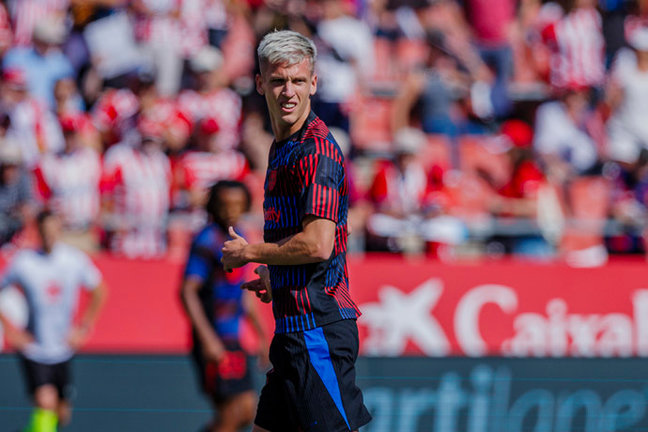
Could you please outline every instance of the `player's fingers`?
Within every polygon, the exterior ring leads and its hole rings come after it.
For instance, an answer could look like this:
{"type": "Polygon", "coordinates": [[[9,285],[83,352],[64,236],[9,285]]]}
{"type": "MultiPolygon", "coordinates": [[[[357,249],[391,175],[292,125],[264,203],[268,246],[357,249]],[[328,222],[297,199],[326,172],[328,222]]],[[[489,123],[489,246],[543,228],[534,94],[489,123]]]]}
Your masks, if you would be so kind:
{"type": "Polygon", "coordinates": [[[241,285],[241,289],[247,289],[245,290],[255,291],[259,289],[260,285],[259,282],[261,281],[258,279],[254,279],[256,280],[246,282],[241,285]]]}
{"type": "Polygon", "coordinates": [[[233,239],[236,239],[243,238],[237,233],[236,232],[232,226],[230,226],[228,230],[229,234],[233,239]]]}

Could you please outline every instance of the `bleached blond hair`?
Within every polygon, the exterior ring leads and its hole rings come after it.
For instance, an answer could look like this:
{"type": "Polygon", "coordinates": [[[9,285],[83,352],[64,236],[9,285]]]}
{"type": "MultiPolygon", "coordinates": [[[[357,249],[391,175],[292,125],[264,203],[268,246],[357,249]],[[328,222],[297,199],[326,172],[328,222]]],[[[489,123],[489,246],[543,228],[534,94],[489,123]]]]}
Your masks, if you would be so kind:
{"type": "Polygon", "coordinates": [[[285,30],[276,30],[266,34],[261,41],[257,49],[257,53],[261,67],[271,64],[283,64],[292,65],[300,63],[305,59],[310,60],[311,69],[311,73],[314,73],[315,61],[317,54],[317,49],[312,40],[295,31],[285,30]]]}

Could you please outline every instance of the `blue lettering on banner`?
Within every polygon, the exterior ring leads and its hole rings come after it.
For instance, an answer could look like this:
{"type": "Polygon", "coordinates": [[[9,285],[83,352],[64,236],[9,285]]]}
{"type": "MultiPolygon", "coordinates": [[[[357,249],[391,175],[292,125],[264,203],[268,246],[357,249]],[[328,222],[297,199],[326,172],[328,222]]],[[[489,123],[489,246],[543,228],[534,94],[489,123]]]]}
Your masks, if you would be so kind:
{"type": "MultiPolygon", "coordinates": [[[[373,416],[373,421],[361,430],[365,432],[590,432],[647,431],[648,375],[642,375],[643,367],[635,371],[636,379],[598,377],[595,370],[606,363],[593,368],[585,367],[585,372],[592,372],[590,379],[581,378],[578,372],[580,359],[569,359],[568,366],[553,376],[548,376],[552,363],[558,361],[556,368],[560,368],[560,360],[548,359],[527,364],[517,362],[513,368],[501,359],[491,358],[488,362],[483,359],[462,359],[461,367],[452,367],[453,359],[426,359],[438,374],[430,376],[430,370],[422,370],[420,376],[392,377],[388,375],[359,376],[359,383],[363,390],[365,403],[373,416]]],[[[383,372],[390,369],[388,365],[376,367],[383,359],[373,359],[370,369],[383,372]]],[[[400,369],[405,370],[408,359],[401,359],[400,369]]],[[[410,372],[417,367],[409,367],[410,372]]]]}

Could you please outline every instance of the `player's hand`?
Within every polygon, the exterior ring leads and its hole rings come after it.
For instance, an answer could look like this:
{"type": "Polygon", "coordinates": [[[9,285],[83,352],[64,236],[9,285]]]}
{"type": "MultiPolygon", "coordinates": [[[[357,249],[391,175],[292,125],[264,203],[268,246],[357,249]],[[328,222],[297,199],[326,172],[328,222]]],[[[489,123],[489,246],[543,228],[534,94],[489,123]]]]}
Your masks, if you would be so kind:
{"type": "Polygon", "coordinates": [[[235,232],[234,228],[230,226],[229,229],[229,234],[232,238],[232,240],[226,241],[222,249],[223,257],[222,255],[221,262],[225,270],[229,272],[233,269],[247,264],[244,255],[245,247],[249,244],[246,240],[235,232]]]}
{"type": "Polygon", "coordinates": [[[272,293],[270,281],[269,271],[266,266],[258,266],[254,271],[260,278],[241,284],[241,289],[246,289],[254,292],[257,297],[264,303],[270,303],[272,300],[272,293]]]}
{"type": "Polygon", "coordinates": [[[86,341],[88,337],[88,329],[84,327],[78,326],[74,326],[69,333],[67,339],[68,346],[74,351],[76,351],[80,349],[86,341]]]}
{"type": "Polygon", "coordinates": [[[7,341],[15,350],[20,351],[24,351],[28,346],[34,342],[34,338],[32,334],[27,331],[22,329],[16,328],[11,329],[7,328],[5,332],[6,337],[7,341]]]}
{"type": "Polygon", "coordinates": [[[210,337],[204,338],[201,342],[203,355],[207,362],[218,364],[223,361],[226,356],[226,350],[222,342],[216,337],[210,337]]]}

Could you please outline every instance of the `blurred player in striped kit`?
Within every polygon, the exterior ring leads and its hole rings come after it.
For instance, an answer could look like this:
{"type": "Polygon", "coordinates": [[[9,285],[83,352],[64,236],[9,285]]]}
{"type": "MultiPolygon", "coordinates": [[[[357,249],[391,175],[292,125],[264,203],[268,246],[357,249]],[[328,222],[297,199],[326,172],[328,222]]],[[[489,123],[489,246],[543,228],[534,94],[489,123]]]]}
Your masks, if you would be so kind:
{"type": "Polygon", "coordinates": [[[20,287],[25,295],[29,311],[29,319],[26,329],[15,328],[0,312],[0,322],[5,329],[8,341],[18,352],[25,373],[28,389],[33,398],[34,410],[24,432],[56,432],[58,423],[64,425],[70,421],[71,407],[69,402],[70,380],[70,361],[76,351],[83,345],[96,321],[105,299],[106,289],[99,271],[84,253],[59,241],[61,233],[61,222],[58,216],[45,209],[37,217],[41,245],[38,250],[25,249],[17,253],[0,281],[0,289],[13,285],[20,287]],[[81,287],[91,293],[90,301],[78,324],[73,321],[81,287]]]}
{"type": "Polygon", "coordinates": [[[242,269],[226,274],[220,262],[222,245],[227,239],[227,226],[238,226],[241,216],[250,209],[250,192],[241,182],[221,180],[210,188],[206,209],[211,221],[194,238],[186,266],[182,288],[182,297],[185,309],[193,327],[193,355],[203,391],[209,396],[217,412],[214,422],[209,428],[208,432],[234,432],[251,423],[254,417],[256,400],[247,353],[242,349],[239,339],[241,334],[240,321],[246,315],[259,337],[262,356],[265,352],[265,339],[253,298],[241,289],[245,276],[242,269]]]}
{"type": "Polygon", "coordinates": [[[348,185],[342,152],[325,124],[311,110],[310,99],[318,89],[315,71],[316,47],[310,39],[290,30],[268,33],[258,47],[260,73],[256,77],[257,92],[265,96],[275,139],[270,149],[264,200],[264,243],[250,244],[230,226],[231,240],[224,244],[222,263],[227,270],[253,262],[269,265],[256,271],[262,276],[244,287],[256,292],[263,301],[272,301],[276,327],[270,351],[273,368],[261,393],[253,432],[287,432],[291,431],[330,432],[354,431],[369,422],[371,417],[363,403],[363,396],[355,381],[355,363],[358,353],[358,331],[355,319],[361,315],[350,295],[346,257],[347,241],[348,185]]]}

